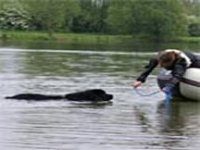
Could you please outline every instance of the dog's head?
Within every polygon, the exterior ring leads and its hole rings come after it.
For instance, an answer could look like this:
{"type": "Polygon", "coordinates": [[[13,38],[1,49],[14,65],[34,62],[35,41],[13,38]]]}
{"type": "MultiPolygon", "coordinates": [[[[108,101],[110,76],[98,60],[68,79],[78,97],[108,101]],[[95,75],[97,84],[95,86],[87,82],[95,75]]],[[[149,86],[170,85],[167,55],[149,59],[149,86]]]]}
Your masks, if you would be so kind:
{"type": "Polygon", "coordinates": [[[100,89],[94,89],[90,91],[95,95],[97,101],[108,101],[112,99],[113,97],[113,95],[109,94],[107,94],[104,90],[100,89]]]}

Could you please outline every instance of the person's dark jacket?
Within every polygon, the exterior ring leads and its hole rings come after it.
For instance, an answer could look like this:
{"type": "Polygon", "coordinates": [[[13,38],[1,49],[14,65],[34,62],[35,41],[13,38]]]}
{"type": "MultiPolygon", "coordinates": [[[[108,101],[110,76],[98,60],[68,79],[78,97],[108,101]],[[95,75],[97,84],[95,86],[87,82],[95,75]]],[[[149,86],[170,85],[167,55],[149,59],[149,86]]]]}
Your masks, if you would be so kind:
{"type": "MultiPolygon", "coordinates": [[[[185,58],[180,58],[174,61],[174,63],[170,66],[164,69],[170,70],[172,71],[172,75],[174,78],[174,82],[176,83],[180,81],[184,74],[187,68],[191,68],[192,67],[196,68],[200,68],[200,56],[198,56],[188,52],[185,52],[185,54],[189,59],[191,63],[189,66],[185,58]]],[[[156,56],[155,58],[150,59],[149,64],[145,67],[145,71],[137,78],[137,81],[145,82],[148,76],[158,64],[158,60],[156,56]]]]}

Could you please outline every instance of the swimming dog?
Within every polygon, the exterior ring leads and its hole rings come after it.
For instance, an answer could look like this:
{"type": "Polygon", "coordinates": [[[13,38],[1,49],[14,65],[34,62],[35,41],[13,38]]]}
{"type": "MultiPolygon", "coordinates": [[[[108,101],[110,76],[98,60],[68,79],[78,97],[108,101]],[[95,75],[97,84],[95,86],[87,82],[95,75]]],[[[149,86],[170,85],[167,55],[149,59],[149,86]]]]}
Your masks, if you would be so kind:
{"type": "Polygon", "coordinates": [[[61,100],[78,101],[90,101],[94,102],[103,101],[110,101],[113,97],[113,95],[109,94],[107,94],[104,90],[100,89],[89,89],[91,90],[87,90],[78,92],[71,93],[64,95],[47,95],[32,93],[25,93],[19,94],[12,96],[4,97],[7,99],[25,100],[39,101],[54,100],[61,100]]]}

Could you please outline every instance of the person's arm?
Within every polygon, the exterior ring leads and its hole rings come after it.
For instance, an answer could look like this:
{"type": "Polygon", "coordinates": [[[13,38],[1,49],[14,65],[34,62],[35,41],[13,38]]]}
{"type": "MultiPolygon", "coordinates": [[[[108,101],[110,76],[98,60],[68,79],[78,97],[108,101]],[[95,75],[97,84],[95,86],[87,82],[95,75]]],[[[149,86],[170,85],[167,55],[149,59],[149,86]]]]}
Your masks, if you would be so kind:
{"type": "Polygon", "coordinates": [[[158,64],[158,62],[157,58],[152,58],[151,60],[150,58],[149,64],[146,66],[144,67],[146,68],[144,72],[142,73],[141,74],[134,82],[133,85],[133,87],[137,88],[138,87],[144,82],[145,82],[145,81],[148,76],[152,71],[158,64]]]}
{"type": "Polygon", "coordinates": [[[149,64],[144,68],[146,68],[144,72],[142,73],[141,74],[136,80],[139,81],[143,82],[142,83],[146,81],[146,79],[148,76],[158,64],[158,62],[157,58],[152,58],[149,62],[149,64]]]}

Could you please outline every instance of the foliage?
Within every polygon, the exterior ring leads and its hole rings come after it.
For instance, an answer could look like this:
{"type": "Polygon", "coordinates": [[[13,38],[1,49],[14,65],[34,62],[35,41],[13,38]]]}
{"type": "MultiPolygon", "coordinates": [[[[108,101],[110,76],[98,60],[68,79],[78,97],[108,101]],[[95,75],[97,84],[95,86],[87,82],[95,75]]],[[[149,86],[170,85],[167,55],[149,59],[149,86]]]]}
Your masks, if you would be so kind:
{"type": "Polygon", "coordinates": [[[183,1],[188,12],[188,15],[190,16],[193,15],[191,16],[196,16],[200,17],[200,1],[198,0],[183,0],[183,1]]]}
{"type": "Polygon", "coordinates": [[[66,31],[70,31],[70,29],[72,26],[74,17],[79,15],[81,10],[80,6],[78,2],[80,1],[78,0],[65,0],[64,7],[64,22],[61,28],[62,28],[62,30],[66,31]]]}
{"type": "Polygon", "coordinates": [[[200,23],[192,23],[194,24],[190,24],[189,27],[188,31],[191,36],[200,36],[200,23]]]}
{"type": "Polygon", "coordinates": [[[160,1],[150,0],[142,0],[144,1],[139,0],[135,0],[135,1],[132,8],[132,19],[133,33],[136,34],[143,34],[148,35],[155,39],[156,40],[160,40],[180,35],[186,33],[186,26],[187,24],[184,11],[183,6],[180,0],[164,0],[160,1]]]}
{"type": "Polygon", "coordinates": [[[106,19],[107,25],[108,23],[108,28],[110,33],[119,34],[130,34],[132,27],[130,20],[131,16],[131,9],[130,4],[132,4],[132,0],[112,0],[111,3],[111,4],[108,10],[108,17],[106,19]]]}
{"type": "Polygon", "coordinates": [[[1,6],[0,15],[0,28],[3,29],[7,29],[24,30],[29,28],[28,20],[29,22],[29,17],[27,13],[19,3],[10,1],[0,1],[1,6]]]}
{"type": "Polygon", "coordinates": [[[61,27],[62,24],[64,20],[63,13],[63,3],[58,2],[60,1],[50,0],[30,0],[26,1],[26,0],[22,2],[25,4],[25,9],[29,12],[30,16],[30,19],[31,29],[48,31],[49,35],[51,36],[53,31],[54,31],[60,27],[61,27]]]}
{"type": "Polygon", "coordinates": [[[12,30],[47,31],[51,37],[53,32],[97,33],[104,34],[127,34],[132,35],[135,37],[145,37],[156,40],[156,41],[163,40],[187,34],[194,36],[199,36],[199,30],[200,6],[200,0],[125,0],[0,0],[0,29],[12,30]]]}
{"type": "Polygon", "coordinates": [[[80,0],[80,6],[81,10],[79,14],[73,18],[72,22],[70,27],[71,31],[76,32],[89,32],[104,33],[106,30],[106,26],[105,19],[107,16],[107,7],[108,7],[107,3],[94,3],[94,1],[86,0],[80,0]]]}
{"type": "Polygon", "coordinates": [[[187,17],[189,22],[188,27],[188,32],[190,36],[200,36],[200,1],[198,0],[185,0],[185,4],[187,8],[188,14],[188,16],[187,17]]]}

